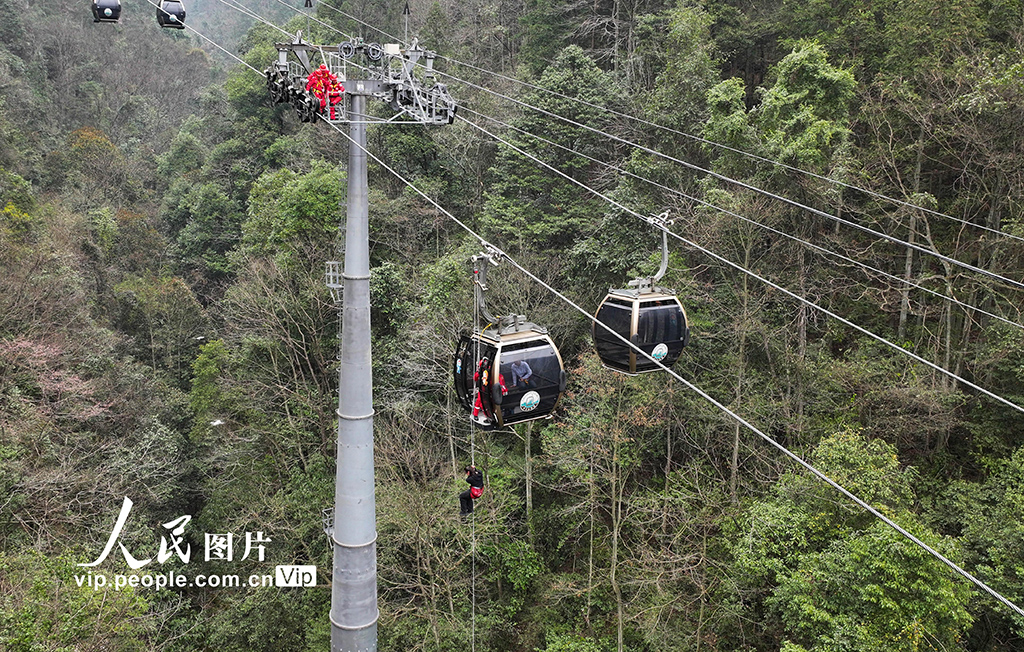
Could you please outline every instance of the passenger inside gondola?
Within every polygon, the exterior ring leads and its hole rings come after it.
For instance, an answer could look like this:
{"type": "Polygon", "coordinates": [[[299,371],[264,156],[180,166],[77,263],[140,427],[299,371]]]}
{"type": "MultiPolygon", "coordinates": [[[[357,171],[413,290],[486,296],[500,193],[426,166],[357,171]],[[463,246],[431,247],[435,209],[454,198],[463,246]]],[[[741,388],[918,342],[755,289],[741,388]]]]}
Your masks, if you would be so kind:
{"type": "Polygon", "coordinates": [[[512,377],[511,386],[514,388],[519,387],[520,383],[525,387],[533,387],[535,384],[532,369],[526,360],[517,360],[510,365],[512,377]]]}

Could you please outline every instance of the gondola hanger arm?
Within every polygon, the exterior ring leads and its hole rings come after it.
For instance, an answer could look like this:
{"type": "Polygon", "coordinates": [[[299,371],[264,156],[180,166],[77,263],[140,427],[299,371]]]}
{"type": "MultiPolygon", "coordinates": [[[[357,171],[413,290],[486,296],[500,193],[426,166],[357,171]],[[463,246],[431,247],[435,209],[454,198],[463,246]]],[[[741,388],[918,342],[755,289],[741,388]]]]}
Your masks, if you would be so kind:
{"type": "MultiPolygon", "coordinates": [[[[488,246],[486,251],[472,257],[473,269],[474,292],[480,315],[486,323],[496,323],[497,319],[490,313],[486,305],[486,292],[488,288],[486,282],[486,277],[487,265],[498,266],[496,250],[488,246]],[[484,261],[483,265],[480,261],[484,261]]],[[[477,323],[474,327],[479,328],[481,324],[477,323]]]]}
{"type": "Polygon", "coordinates": [[[637,288],[642,292],[646,292],[653,291],[654,285],[663,277],[667,270],[668,262],[668,230],[676,218],[669,218],[670,213],[667,210],[656,216],[651,217],[648,221],[653,225],[659,228],[662,234],[662,255],[660,268],[656,274],[650,277],[639,278],[628,282],[628,287],[633,287],[637,288]]]}

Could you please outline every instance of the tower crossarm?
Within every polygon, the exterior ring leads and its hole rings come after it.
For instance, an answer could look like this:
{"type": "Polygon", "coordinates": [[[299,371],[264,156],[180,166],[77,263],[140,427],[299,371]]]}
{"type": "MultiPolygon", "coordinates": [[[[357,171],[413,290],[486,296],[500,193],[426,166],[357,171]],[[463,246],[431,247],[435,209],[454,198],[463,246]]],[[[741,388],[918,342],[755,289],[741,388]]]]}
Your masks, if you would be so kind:
{"type": "Polygon", "coordinates": [[[368,122],[403,122],[440,125],[453,123],[457,106],[446,85],[436,81],[433,65],[437,53],[420,47],[416,39],[404,50],[397,44],[381,44],[360,39],[332,45],[318,45],[305,42],[299,31],[291,42],[274,43],[279,57],[265,72],[268,89],[275,103],[291,103],[303,122],[311,122],[321,117],[335,123],[346,123],[356,119],[368,122]],[[366,95],[385,102],[392,112],[391,116],[350,116],[342,97],[343,93],[366,95]],[[314,76],[322,75],[317,69],[326,69],[332,82],[336,81],[338,86],[326,91],[309,82],[314,76]]]}

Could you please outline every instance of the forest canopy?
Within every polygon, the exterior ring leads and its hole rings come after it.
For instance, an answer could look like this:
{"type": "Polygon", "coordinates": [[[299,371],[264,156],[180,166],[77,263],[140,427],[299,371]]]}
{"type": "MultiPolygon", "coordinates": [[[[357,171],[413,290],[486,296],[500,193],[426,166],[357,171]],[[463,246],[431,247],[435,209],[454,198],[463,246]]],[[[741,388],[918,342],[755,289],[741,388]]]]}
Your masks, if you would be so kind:
{"type": "Polygon", "coordinates": [[[303,123],[290,105],[272,103],[263,72],[298,31],[311,43],[417,41],[436,53],[437,76],[460,105],[453,125],[377,124],[369,128],[370,275],[380,650],[537,651],[1006,652],[1024,647],[1024,618],[799,465],[764,438],[790,450],[913,536],[1017,605],[1024,605],[1024,284],[1024,4],[1019,0],[740,3],[723,0],[551,2],[412,0],[408,3],[317,0],[310,9],[267,0],[189,3],[185,30],[160,29],[152,5],[125,0],[119,24],[94,23],[87,3],[0,1],[0,556],[0,650],[327,650],[332,552],[320,512],[334,503],[340,326],[323,263],[344,257],[349,140],[326,123],[303,123]],[[460,223],[510,256],[489,272],[488,307],[544,325],[562,354],[568,387],[552,418],[484,432],[475,428],[452,390],[453,350],[475,319],[470,261],[481,245],[460,223]],[[604,369],[593,348],[591,319],[606,291],[659,270],[661,234],[644,219],[663,213],[672,220],[664,285],[687,310],[691,340],[672,370],[715,402],[663,372],[627,376],[604,369]],[[118,575],[261,576],[281,565],[317,567],[316,587],[115,585],[118,575]],[[459,519],[458,496],[471,460],[487,482],[470,523],[459,519]]]}

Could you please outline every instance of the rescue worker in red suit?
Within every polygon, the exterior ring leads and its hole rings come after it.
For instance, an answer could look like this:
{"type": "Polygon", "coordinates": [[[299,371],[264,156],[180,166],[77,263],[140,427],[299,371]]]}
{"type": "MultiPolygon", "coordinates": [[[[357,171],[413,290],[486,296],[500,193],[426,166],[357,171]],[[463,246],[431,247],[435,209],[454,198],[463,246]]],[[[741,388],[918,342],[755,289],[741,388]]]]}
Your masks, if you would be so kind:
{"type": "Polygon", "coordinates": [[[333,80],[330,84],[328,94],[328,99],[330,106],[330,119],[336,119],[336,105],[342,101],[342,95],[344,92],[344,86],[332,75],[333,80]]]}
{"type": "MultiPolygon", "coordinates": [[[[472,413],[473,420],[484,426],[492,425],[493,418],[490,394],[491,386],[491,363],[487,357],[483,357],[478,364],[478,368],[474,375],[477,388],[477,392],[472,413]]],[[[498,382],[503,396],[508,393],[503,379],[503,375],[498,373],[498,382]]]]}
{"type": "Polygon", "coordinates": [[[307,80],[306,90],[310,92],[320,100],[321,114],[326,107],[327,99],[327,91],[330,73],[326,65],[322,65],[310,74],[307,80]]]}
{"type": "Polygon", "coordinates": [[[475,466],[467,465],[464,468],[466,475],[465,481],[471,486],[465,491],[460,494],[460,516],[465,517],[473,513],[474,509],[473,501],[482,495],[483,487],[483,475],[475,466]]]}
{"type": "Polygon", "coordinates": [[[311,92],[320,102],[320,112],[323,113],[330,104],[330,118],[335,120],[336,114],[335,105],[341,101],[344,87],[330,71],[325,64],[323,64],[311,73],[307,80],[306,90],[311,92]]]}

